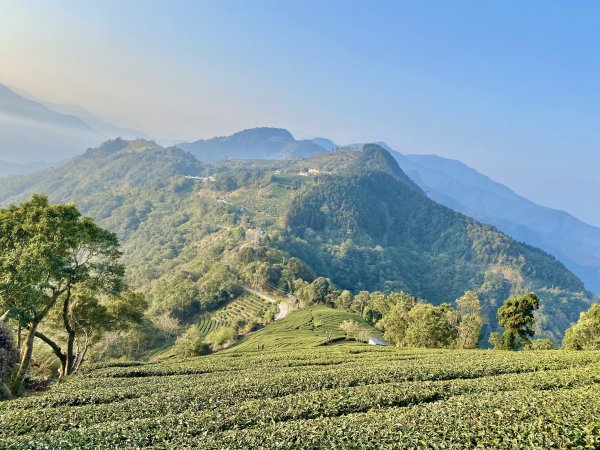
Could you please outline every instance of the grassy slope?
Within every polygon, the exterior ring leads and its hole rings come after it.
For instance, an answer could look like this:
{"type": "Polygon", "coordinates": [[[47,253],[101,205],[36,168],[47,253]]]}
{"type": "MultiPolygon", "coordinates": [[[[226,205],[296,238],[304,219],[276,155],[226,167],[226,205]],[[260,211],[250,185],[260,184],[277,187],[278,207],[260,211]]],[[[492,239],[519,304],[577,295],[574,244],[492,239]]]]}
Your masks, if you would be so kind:
{"type": "Polygon", "coordinates": [[[292,312],[285,318],[272,324],[248,337],[240,344],[232,349],[232,351],[240,351],[256,349],[257,344],[264,344],[265,349],[277,349],[290,348],[313,347],[321,345],[326,341],[326,333],[329,331],[333,340],[344,338],[345,334],[338,326],[345,320],[353,320],[372,331],[372,336],[381,338],[381,333],[355,314],[330,308],[325,306],[314,306],[292,312]]]}

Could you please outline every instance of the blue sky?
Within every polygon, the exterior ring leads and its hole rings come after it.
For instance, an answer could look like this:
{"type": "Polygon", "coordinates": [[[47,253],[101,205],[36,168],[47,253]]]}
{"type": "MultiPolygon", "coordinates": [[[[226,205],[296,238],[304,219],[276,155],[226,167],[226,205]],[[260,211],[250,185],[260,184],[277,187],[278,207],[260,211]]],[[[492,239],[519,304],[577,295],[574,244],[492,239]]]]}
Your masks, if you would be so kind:
{"type": "Polygon", "coordinates": [[[78,104],[118,124],[136,127],[160,139],[192,139],[227,134],[243,128],[268,125],[288,128],[298,137],[326,136],[339,143],[380,140],[405,153],[433,153],[461,160],[539,203],[567,211],[600,226],[600,3],[580,1],[414,1],[372,2],[326,1],[114,1],[82,2],[21,0],[0,2],[0,81],[48,101],[78,104]]]}

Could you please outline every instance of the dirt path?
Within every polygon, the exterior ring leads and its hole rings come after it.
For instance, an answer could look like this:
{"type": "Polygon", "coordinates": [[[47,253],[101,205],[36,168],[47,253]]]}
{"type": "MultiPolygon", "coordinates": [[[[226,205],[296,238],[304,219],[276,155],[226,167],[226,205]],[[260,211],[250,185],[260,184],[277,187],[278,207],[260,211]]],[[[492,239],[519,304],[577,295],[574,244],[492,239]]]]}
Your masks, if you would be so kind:
{"type": "Polygon", "coordinates": [[[278,311],[275,316],[274,320],[279,320],[284,318],[288,314],[289,310],[289,304],[287,299],[282,299],[282,300],[274,298],[246,285],[242,285],[242,287],[245,291],[254,295],[264,300],[274,304],[278,304],[278,311]]]}

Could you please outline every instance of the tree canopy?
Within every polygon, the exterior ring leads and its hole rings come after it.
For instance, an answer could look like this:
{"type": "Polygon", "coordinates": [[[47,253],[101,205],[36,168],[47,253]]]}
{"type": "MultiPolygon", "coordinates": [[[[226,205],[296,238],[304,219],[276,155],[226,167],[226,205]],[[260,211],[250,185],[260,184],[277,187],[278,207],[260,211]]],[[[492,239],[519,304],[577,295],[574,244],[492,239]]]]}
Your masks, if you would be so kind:
{"type": "Polygon", "coordinates": [[[498,309],[498,317],[499,325],[505,329],[500,340],[496,337],[493,338],[495,345],[501,349],[510,350],[516,350],[530,343],[530,338],[535,335],[534,326],[535,322],[534,311],[538,309],[540,301],[535,293],[531,292],[528,294],[507,299],[503,305],[498,309]]]}
{"type": "Polygon", "coordinates": [[[582,312],[577,323],[567,329],[563,342],[564,348],[574,350],[596,350],[600,349],[600,304],[595,304],[586,312],[582,312]]]}
{"type": "Polygon", "coordinates": [[[13,391],[19,391],[28,371],[32,356],[34,339],[38,337],[51,346],[61,361],[63,375],[69,373],[76,363],[75,344],[77,333],[73,321],[72,300],[79,289],[85,288],[97,294],[116,295],[124,289],[124,266],[118,261],[121,255],[116,235],[97,226],[91,219],[82,217],[77,208],[71,204],[50,205],[46,196],[34,195],[30,200],[0,210],[0,307],[7,312],[8,319],[14,321],[27,332],[22,359],[13,384],[13,391]],[[58,345],[40,333],[39,326],[52,310],[60,305],[66,341],[66,350],[61,350],[58,345]]]}

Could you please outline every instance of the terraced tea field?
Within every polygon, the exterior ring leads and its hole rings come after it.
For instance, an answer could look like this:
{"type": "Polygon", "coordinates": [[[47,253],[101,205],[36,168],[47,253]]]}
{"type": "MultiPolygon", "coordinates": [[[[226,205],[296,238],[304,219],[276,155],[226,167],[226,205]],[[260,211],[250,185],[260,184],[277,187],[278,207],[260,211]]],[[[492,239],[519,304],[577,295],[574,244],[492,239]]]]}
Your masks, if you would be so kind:
{"type": "Polygon", "coordinates": [[[220,322],[219,322],[212,318],[208,317],[201,317],[198,322],[198,327],[202,336],[205,336],[214,331],[220,326],[220,322]]]}
{"type": "Polygon", "coordinates": [[[413,351],[350,344],[292,350],[233,351],[175,362],[119,364],[92,368],[45,393],[0,404],[0,448],[112,448],[135,447],[164,448],[416,448],[598,448],[600,444],[600,352],[545,351],[516,353],[485,351],[417,350],[413,351]]]}
{"type": "Polygon", "coordinates": [[[266,350],[276,350],[296,348],[318,347],[326,343],[329,338],[333,341],[345,339],[346,335],[340,328],[340,324],[346,320],[354,321],[371,332],[368,334],[372,337],[382,337],[382,333],[357,315],[352,313],[319,305],[315,305],[292,312],[282,320],[273,323],[248,337],[232,350],[237,351],[254,350],[259,343],[266,350]]]}
{"type": "Polygon", "coordinates": [[[258,320],[262,319],[266,312],[272,304],[267,301],[260,298],[258,296],[246,294],[236,299],[220,310],[215,314],[214,319],[218,319],[219,322],[230,323],[235,323],[239,321],[244,321],[248,322],[254,320],[258,320]]]}

